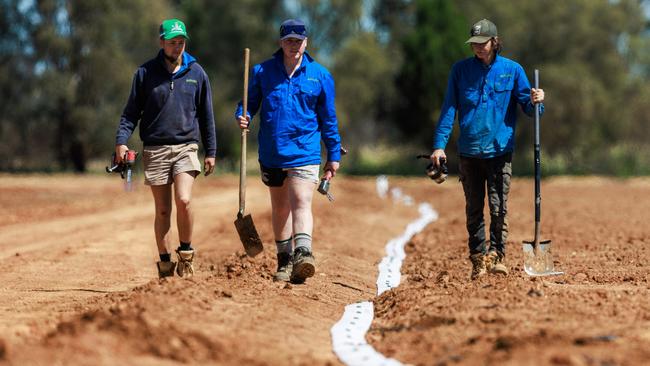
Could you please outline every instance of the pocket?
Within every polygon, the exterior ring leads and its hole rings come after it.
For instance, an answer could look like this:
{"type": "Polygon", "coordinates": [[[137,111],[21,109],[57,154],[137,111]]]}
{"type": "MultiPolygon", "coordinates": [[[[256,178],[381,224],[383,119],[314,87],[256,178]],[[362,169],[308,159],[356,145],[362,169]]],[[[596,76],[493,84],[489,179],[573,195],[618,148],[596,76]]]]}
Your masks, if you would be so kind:
{"type": "Polygon", "coordinates": [[[300,84],[300,96],[307,106],[312,109],[315,108],[316,102],[321,92],[321,87],[320,83],[316,80],[308,80],[300,84]]]}
{"type": "Polygon", "coordinates": [[[495,92],[503,92],[510,91],[513,89],[514,85],[514,79],[512,78],[501,78],[494,82],[494,88],[495,92]]]}

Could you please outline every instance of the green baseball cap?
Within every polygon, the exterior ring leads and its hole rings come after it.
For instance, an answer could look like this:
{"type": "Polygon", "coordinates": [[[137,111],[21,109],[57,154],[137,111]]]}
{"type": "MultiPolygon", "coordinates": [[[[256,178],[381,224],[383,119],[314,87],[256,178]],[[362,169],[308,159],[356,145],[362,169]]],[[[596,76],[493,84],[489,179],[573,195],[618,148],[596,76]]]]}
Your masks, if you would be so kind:
{"type": "Polygon", "coordinates": [[[185,24],[181,21],[177,19],[167,19],[162,22],[159,29],[160,37],[162,39],[168,40],[176,37],[181,36],[189,40],[187,33],[185,24]]]}
{"type": "Polygon", "coordinates": [[[484,43],[492,38],[497,37],[497,29],[496,25],[492,22],[486,19],[483,19],[473,25],[470,30],[470,38],[464,43],[484,43]]]}

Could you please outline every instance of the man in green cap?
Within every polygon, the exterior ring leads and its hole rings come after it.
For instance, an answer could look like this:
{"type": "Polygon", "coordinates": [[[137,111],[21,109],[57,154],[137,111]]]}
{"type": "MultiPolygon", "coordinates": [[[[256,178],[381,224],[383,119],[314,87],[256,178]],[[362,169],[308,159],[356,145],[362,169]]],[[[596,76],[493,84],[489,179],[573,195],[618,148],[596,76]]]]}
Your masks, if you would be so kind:
{"type": "Polygon", "coordinates": [[[215,166],[216,140],[210,83],[205,71],[185,49],[189,37],[184,23],[176,18],[162,21],[159,29],[160,49],[157,56],[139,67],[135,73],[129,98],[122,114],[116,136],[116,155],[118,160],[122,159],[128,149],[127,142],[138,124],[141,139],[144,146],[143,156],[145,184],[151,186],[155,207],[154,231],[160,259],[157,264],[160,277],[173,276],[175,270],[180,277],[193,276],[194,249],[191,244],[194,221],[191,202],[193,182],[202,169],[198,156],[198,144],[201,139],[205,155],[203,166],[206,176],[213,172],[215,166]],[[172,261],[168,249],[170,245],[170,223],[172,207],[172,184],[174,188],[173,197],[176,205],[178,234],[180,243],[177,249],[178,265],[172,261]]]}
{"type": "MultiPolygon", "coordinates": [[[[496,24],[484,18],[470,28],[470,37],[465,43],[469,43],[475,56],[455,63],[449,77],[446,95],[433,139],[433,152],[430,157],[434,165],[439,166],[442,159],[447,159],[444,150],[452,131],[455,118],[458,114],[460,133],[458,141],[459,163],[459,175],[465,194],[468,243],[472,267],[471,278],[475,279],[489,273],[507,275],[509,271],[504,262],[508,227],[506,216],[507,212],[507,200],[512,172],[511,165],[517,115],[516,106],[520,105],[523,111],[531,117],[534,112],[534,104],[544,102],[544,90],[532,89],[523,69],[519,64],[500,55],[502,46],[498,36],[496,24]],[[486,188],[490,212],[489,245],[486,240],[483,212],[486,188]]],[[[543,104],[539,107],[543,113],[543,104]]]]}

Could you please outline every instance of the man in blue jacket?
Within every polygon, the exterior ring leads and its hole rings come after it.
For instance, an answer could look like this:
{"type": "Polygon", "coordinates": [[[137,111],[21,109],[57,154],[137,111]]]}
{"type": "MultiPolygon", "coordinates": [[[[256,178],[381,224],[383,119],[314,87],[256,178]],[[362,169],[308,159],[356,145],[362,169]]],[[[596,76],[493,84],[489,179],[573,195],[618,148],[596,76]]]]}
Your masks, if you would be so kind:
{"type": "Polygon", "coordinates": [[[139,122],[140,137],[144,146],[143,156],[145,184],[150,185],[155,205],[154,231],[160,259],[157,264],[160,277],[173,276],[175,268],[177,274],[182,277],[192,276],[194,272],[193,266],[194,250],[191,244],[194,218],[191,203],[191,197],[194,180],[201,170],[198,154],[198,141],[202,140],[205,156],[203,166],[207,177],[215,168],[216,140],[210,85],[207,74],[191,55],[185,52],[186,42],[189,38],[184,23],[177,19],[167,19],[160,26],[160,50],[157,56],[139,67],[135,73],[129,98],[117,129],[115,150],[118,160],[122,159],[128,149],[127,142],[139,122]],[[174,188],[174,200],[176,204],[178,233],[180,244],[176,251],[178,256],[178,265],[172,261],[168,249],[170,245],[170,222],[172,206],[172,184],[174,188]]]}
{"type": "Polygon", "coordinates": [[[508,270],[504,263],[508,226],[506,217],[507,211],[507,200],[512,172],[511,165],[516,123],[516,106],[520,105],[526,115],[533,116],[534,104],[544,102],[544,90],[532,89],[523,69],[519,64],[500,55],[501,46],[496,27],[491,21],[484,19],[471,26],[469,43],[475,56],[456,63],[452,68],[445,97],[434,138],[431,160],[438,167],[442,158],[447,159],[444,150],[453,128],[454,120],[457,114],[460,130],[458,149],[460,155],[459,172],[466,199],[466,225],[469,237],[468,243],[472,268],[471,278],[475,279],[487,273],[508,274],[508,270]],[[483,212],[486,188],[490,213],[489,247],[486,242],[483,212]]]}
{"type": "Polygon", "coordinates": [[[272,222],[277,249],[278,267],[273,280],[301,283],[315,274],[315,262],[312,253],[312,241],[313,219],[311,205],[314,190],[319,181],[319,169],[321,161],[321,139],[327,150],[327,160],[322,178],[328,180],[334,177],[339,166],[340,156],[340,139],[335,108],[335,94],[334,81],[328,70],[318,63],[305,51],[307,44],[307,30],[303,21],[290,19],[283,22],[280,28],[280,49],[268,60],[254,67],[248,91],[248,116],[242,116],[241,102],[235,114],[241,129],[249,128],[249,122],[261,107],[259,119],[259,159],[263,181],[269,188],[272,207],[272,222]]]}

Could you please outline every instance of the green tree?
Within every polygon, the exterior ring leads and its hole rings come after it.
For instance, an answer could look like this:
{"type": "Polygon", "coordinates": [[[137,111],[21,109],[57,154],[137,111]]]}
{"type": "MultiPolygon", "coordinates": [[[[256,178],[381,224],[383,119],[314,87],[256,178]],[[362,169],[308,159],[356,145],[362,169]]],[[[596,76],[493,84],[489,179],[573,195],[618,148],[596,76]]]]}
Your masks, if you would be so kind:
{"type": "Polygon", "coordinates": [[[386,53],[386,49],[379,43],[374,33],[364,32],[346,42],[344,46],[334,55],[334,65],[331,70],[336,81],[338,117],[344,139],[356,145],[376,143],[389,134],[383,107],[388,104],[384,101],[392,100],[395,92],[391,76],[395,74],[395,66],[386,53]]]}
{"type": "MultiPolygon", "coordinates": [[[[188,45],[188,52],[195,55],[210,77],[212,87],[218,145],[218,158],[238,156],[240,132],[234,119],[235,104],[242,98],[243,86],[243,51],[246,47],[251,49],[251,66],[270,57],[279,47],[277,42],[281,15],[283,10],[282,0],[243,0],[235,2],[222,1],[214,2],[203,0],[193,0],[183,2],[180,9],[187,24],[191,39],[188,45]]],[[[254,145],[256,139],[250,139],[254,145]]],[[[253,129],[257,128],[253,123],[253,129]]]]}
{"type": "Polygon", "coordinates": [[[27,15],[20,10],[18,2],[10,0],[1,0],[0,5],[0,56],[3,61],[0,65],[0,96],[3,100],[0,104],[0,153],[0,170],[10,170],[22,165],[26,157],[30,155],[36,146],[32,145],[28,139],[29,131],[28,114],[29,92],[34,82],[31,72],[33,65],[29,55],[30,51],[28,40],[32,28],[27,15]]]}
{"type": "Polygon", "coordinates": [[[118,3],[95,0],[43,0],[38,2],[2,3],[7,11],[4,19],[19,20],[10,27],[17,31],[13,37],[3,36],[3,45],[13,40],[17,46],[9,52],[20,61],[16,63],[23,79],[27,80],[19,91],[12,88],[12,97],[18,99],[18,115],[8,114],[14,131],[19,131],[21,144],[3,152],[13,157],[7,169],[72,169],[78,172],[86,171],[88,159],[111,152],[114,145],[114,134],[119,116],[129,91],[129,87],[135,67],[144,61],[144,53],[151,57],[156,51],[157,26],[168,8],[163,1],[151,3],[143,0],[118,3]]]}
{"type": "Polygon", "coordinates": [[[309,31],[309,49],[320,58],[328,59],[332,54],[336,53],[349,37],[356,35],[361,31],[361,26],[360,22],[363,4],[362,0],[303,0],[297,3],[295,9],[287,9],[287,13],[292,17],[298,17],[307,23],[309,31]]]}
{"type": "Polygon", "coordinates": [[[403,62],[396,80],[399,98],[396,107],[395,122],[405,137],[430,145],[431,138],[439,110],[443,102],[447,84],[447,77],[452,64],[467,56],[467,49],[464,43],[467,32],[465,20],[456,9],[453,2],[448,0],[416,0],[415,5],[415,25],[412,31],[404,35],[402,40],[403,62]]]}

